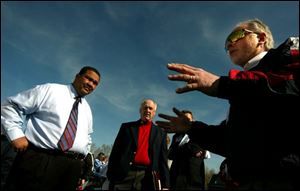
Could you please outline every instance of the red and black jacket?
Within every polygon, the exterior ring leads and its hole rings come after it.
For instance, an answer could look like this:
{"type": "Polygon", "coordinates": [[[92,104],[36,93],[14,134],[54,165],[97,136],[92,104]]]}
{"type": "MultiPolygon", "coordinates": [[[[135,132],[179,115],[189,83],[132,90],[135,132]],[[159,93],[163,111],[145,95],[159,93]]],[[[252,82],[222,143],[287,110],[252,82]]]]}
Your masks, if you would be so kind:
{"type": "Polygon", "coordinates": [[[197,142],[206,149],[221,155],[227,158],[230,175],[236,180],[243,181],[255,178],[257,179],[269,177],[288,168],[294,170],[287,172],[291,174],[299,174],[299,135],[297,130],[300,126],[299,109],[300,109],[299,98],[299,76],[300,72],[299,65],[299,37],[295,38],[291,37],[277,48],[269,50],[267,54],[261,59],[257,66],[248,71],[231,70],[228,76],[221,76],[218,91],[218,97],[229,100],[230,105],[228,118],[218,125],[208,125],[202,122],[194,122],[192,129],[188,133],[191,139],[197,142]]]}

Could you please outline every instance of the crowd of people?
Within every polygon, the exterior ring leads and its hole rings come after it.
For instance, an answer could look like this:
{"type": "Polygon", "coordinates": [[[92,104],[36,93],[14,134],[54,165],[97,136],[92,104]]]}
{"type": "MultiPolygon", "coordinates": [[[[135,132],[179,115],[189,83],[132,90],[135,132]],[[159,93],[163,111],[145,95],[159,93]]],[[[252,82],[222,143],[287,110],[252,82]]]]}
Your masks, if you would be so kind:
{"type": "Polygon", "coordinates": [[[153,121],[159,105],[152,99],[143,99],[140,105],[138,120],[122,123],[109,155],[100,152],[95,158],[91,152],[93,125],[93,118],[91,109],[85,97],[94,91],[100,82],[101,76],[96,67],[84,66],[76,75],[73,82],[67,85],[50,83],[40,85],[7,98],[1,105],[1,188],[6,191],[25,190],[92,190],[96,188],[114,190],[204,190],[204,159],[209,157],[209,151],[225,157],[220,169],[219,177],[224,183],[226,189],[241,190],[293,190],[299,188],[298,180],[300,175],[299,154],[296,131],[300,124],[297,109],[299,109],[299,37],[290,37],[275,49],[272,33],[268,26],[259,19],[252,19],[237,24],[224,42],[225,49],[233,63],[243,68],[243,70],[230,70],[227,76],[219,76],[208,71],[185,64],[175,63],[167,64],[167,68],[178,73],[169,75],[169,80],[187,82],[184,86],[176,90],[177,94],[196,90],[210,96],[228,100],[230,105],[228,115],[219,125],[211,125],[194,120],[192,111],[173,108],[175,115],[157,114],[164,120],[153,121]],[[175,133],[168,149],[168,133],[175,133]]]}

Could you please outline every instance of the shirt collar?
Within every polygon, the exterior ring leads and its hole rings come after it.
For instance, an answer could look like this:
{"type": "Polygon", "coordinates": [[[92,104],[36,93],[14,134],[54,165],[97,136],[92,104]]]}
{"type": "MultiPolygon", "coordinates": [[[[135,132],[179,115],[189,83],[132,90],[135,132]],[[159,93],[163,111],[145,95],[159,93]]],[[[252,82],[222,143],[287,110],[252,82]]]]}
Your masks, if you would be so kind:
{"type": "Polygon", "coordinates": [[[145,122],[140,119],[141,120],[139,120],[141,125],[147,125],[152,124],[152,121],[147,121],[145,122]]]}
{"type": "Polygon", "coordinates": [[[260,53],[248,61],[244,66],[244,70],[246,71],[251,69],[256,66],[259,62],[267,53],[267,51],[264,51],[260,53]]]}
{"type": "Polygon", "coordinates": [[[79,96],[77,92],[72,83],[71,82],[70,87],[71,92],[70,93],[72,98],[77,99],[77,98],[81,98],[80,101],[81,103],[81,99],[84,97],[79,96]]]}

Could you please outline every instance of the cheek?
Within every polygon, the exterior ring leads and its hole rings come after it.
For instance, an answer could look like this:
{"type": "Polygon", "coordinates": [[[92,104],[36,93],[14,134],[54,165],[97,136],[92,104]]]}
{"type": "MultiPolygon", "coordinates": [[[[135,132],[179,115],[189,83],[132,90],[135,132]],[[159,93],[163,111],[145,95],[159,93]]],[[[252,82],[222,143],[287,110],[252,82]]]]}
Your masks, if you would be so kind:
{"type": "Polygon", "coordinates": [[[243,41],[240,45],[239,51],[232,55],[231,58],[232,62],[242,67],[253,57],[253,53],[256,49],[256,45],[255,42],[249,41],[243,41]]]}
{"type": "Polygon", "coordinates": [[[151,117],[153,118],[155,116],[155,112],[152,112],[151,117]]]}
{"type": "Polygon", "coordinates": [[[249,43],[248,45],[247,43],[247,48],[246,46],[244,50],[246,51],[243,51],[243,57],[245,61],[246,62],[247,62],[251,59],[256,55],[257,45],[256,43],[249,43]]]}
{"type": "Polygon", "coordinates": [[[248,61],[245,61],[246,53],[245,51],[241,50],[238,52],[236,52],[230,56],[230,58],[232,62],[233,63],[239,66],[243,67],[244,63],[248,61]]]}

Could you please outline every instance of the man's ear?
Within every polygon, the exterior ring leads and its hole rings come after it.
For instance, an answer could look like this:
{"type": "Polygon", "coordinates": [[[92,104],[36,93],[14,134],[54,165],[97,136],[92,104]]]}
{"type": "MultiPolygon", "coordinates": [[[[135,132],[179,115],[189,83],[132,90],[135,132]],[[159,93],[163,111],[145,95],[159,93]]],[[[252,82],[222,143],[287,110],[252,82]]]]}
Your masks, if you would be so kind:
{"type": "Polygon", "coordinates": [[[262,32],[263,33],[259,33],[257,37],[258,39],[258,44],[264,45],[266,41],[266,34],[262,32]]]}

